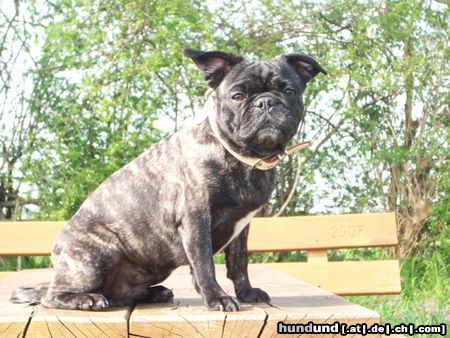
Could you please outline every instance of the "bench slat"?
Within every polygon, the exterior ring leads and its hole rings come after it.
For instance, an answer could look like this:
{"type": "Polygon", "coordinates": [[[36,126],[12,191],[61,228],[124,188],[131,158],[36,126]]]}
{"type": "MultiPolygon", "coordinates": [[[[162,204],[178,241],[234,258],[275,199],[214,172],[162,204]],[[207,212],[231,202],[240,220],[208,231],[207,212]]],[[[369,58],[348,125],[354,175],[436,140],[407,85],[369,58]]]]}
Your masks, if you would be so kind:
{"type": "MultiPolygon", "coordinates": [[[[363,214],[320,216],[283,217],[275,218],[257,218],[252,221],[249,238],[249,251],[285,251],[308,250],[308,263],[277,263],[275,267],[298,278],[341,295],[374,294],[391,294],[400,292],[399,270],[397,261],[351,262],[327,262],[326,249],[379,246],[397,246],[397,239],[395,213],[380,213],[378,214],[363,214]]],[[[0,256],[35,255],[49,255],[53,241],[65,222],[0,222],[0,256]]]]}
{"type": "Polygon", "coordinates": [[[250,252],[273,251],[290,251],[314,249],[324,249],[370,247],[379,247],[394,246],[398,245],[395,213],[377,213],[372,214],[331,215],[315,216],[298,216],[271,218],[256,218],[251,222],[248,246],[250,252]]]}
{"type": "Polygon", "coordinates": [[[351,261],[320,263],[301,263],[297,262],[277,263],[269,263],[270,266],[310,284],[320,287],[339,295],[399,294],[401,290],[399,275],[400,275],[398,260],[384,260],[382,261],[351,261]]]}
{"type": "Polygon", "coordinates": [[[25,256],[29,255],[41,256],[50,255],[51,248],[56,236],[62,227],[67,222],[34,222],[0,222],[0,256],[25,256]]]}
{"type": "MultiPolygon", "coordinates": [[[[378,246],[394,246],[398,243],[396,230],[395,213],[379,213],[377,214],[364,214],[284,217],[274,218],[256,218],[252,221],[249,238],[249,251],[253,252],[262,251],[288,251],[314,249],[348,248],[378,246]]],[[[65,222],[0,222],[0,256],[35,255],[49,255],[53,241],[65,222]]]]}

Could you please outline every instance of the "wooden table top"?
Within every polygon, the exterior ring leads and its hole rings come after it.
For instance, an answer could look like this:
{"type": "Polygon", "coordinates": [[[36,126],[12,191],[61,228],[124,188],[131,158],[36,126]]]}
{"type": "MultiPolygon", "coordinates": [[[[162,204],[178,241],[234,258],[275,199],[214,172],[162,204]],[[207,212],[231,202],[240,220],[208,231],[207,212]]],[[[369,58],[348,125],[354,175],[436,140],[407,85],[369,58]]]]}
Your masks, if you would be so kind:
{"type": "MultiPolygon", "coordinates": [[[[27,270],[19,272],[0,281],[0,337],[134,337],[217,337],[268,337],[277,336],[277,324],[280,320],[286,323],[307,324],[308,322],[332,324],[336,321],[349,324],[365,323],[369,325],[380,322],[380,316],[375,312],[354,304],[324,290],[307,284],[297,279],[263,264],[251,264],[248,270],[253,287],[259,287],[268,292],[272,299],[270,304],[242,304],[242,312],[207,311],[200,297],[193,288],[188,267],[178,268],[162,285],[173,289],[175,296],[174,304],[146,304],[138,305],[134,308],[126,307],[99,312],[89,312],[65,310],[46,309],[39,306],[30,306],[9,303],[9,298],[13,289],[18,286],[35,284],[48,281],[53,273],[52,269],[27,270]]],[[[217,281],[229,294],[234,295],[232,283],[226,278],[225,266],[216,264],[217,281]]]]}

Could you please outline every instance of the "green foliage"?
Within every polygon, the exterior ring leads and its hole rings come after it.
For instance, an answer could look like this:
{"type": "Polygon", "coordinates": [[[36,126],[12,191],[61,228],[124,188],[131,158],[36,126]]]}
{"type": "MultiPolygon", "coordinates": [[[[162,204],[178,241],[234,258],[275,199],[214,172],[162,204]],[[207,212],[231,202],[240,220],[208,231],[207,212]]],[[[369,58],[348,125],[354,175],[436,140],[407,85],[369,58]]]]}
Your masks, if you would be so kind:
{"type": "Polygon", "coordinates": [[[369,260],[376,260],[389,259],[392,257],[389,253],[387,248],[357,248],[353,249],[346,249],[330,250],[329,255],[329,261],[342,261],[346,260],[350,261],[369,260]]]}
{"type": "MultiPolygon", "coordinates": [[[[88,194],[113,172],[135,157],[151,144],[175,130],[198,112],[205,86],[200,73],[182,54],[182,48],[223,49],[251,58],[266,58],[289,52],[302,52],[316,58],[329,73],[329,77],[320,76],[310,83],[305,94],[306,117],[297,139],[314,141],[312,149],[302,153],[299,183],[294,186],[298,165],[296,157],[289,157],[279,169],[277,187],[269,204],[263,211],[265,215],[274,215],[286,201],[285,215],[393,210],[397,212],[402,246],[414,247],[416,255],[402,262],[403,291],[401,297],[360,297],[351,299],[381,312],[384,320],[393,323],[405,322],[440,323],[445,316],[445,301],[450,299],[448,267],[450,260],[448,133],[449,128],[448,99],[449,68],[448,57],[448,6],[437,2],[399,0],[379,2],[350,0],[293,2],[287,0],[223,1],[210,8],[199,0],[146,1],[72,1],[58,0],[40,3],[29,1],[32,26],[43,30],[42,50],[29,74],[33,80],[31,99],[26,101],[26,111],[34,126],[24,133],[34,149],[20,164],[20,175],[2,174],[9,187],[25,185],[39,195],[39,209],[33,218],[65,220],[74,214],[88,194]],[[296,189],[292,199],[288,200],[290,189],[296,189]]],[[[330,255],[332,260],[386,258],[385,249],[358,249],[354,250],[337,250],[330,255]]],[[[259,253],[250,255],[250,262],[300,261],[306,259],[303,253],[259,253]]],[[[48,259],[24,259],[24,266],[48,266],[48,259]]],[[[16,259],[2,259],[3,268],[15,268],[16,259]]],[[[222,254],[214,258],[216,262],[225,262],[222,254]]]]}
{"type": "Polygon", "coordinates": [[[155,127],[155,121],[166,116],[178,127],[180,111],[191,109],[193,103],[183,99],[188,95],[198,98],[199,92],[199,75],[187,76],[186,60],[182,60],[181,49],[186,45],[196,46],[198,39],[205,40],[208,32],[206,11],[200,1],[180,1],[160,2],[138,1],[103,1],[95,5],[89,1],[79,1],[75,3],[61,1],[52,6],[54,20],[46,26],[44,48],[36,72],[32,111],[38,117],[42,132],[36,136],[38,145],[35,156],[27,166],[30,182],[37,185],[40,196],[40,209],[38,217],[45,219],[67,219],[73,215],[89,193],[114,171],[133,159],[152,143],[160,139],[168,131],[162,131],[155,127]]]}
{"type": "MultiPolygon", "coordinates": [[[[39,119],[41,132],[36,135],[36,154],[25,168],[30,184],[37,187],[40,197],[40,218],[68,218],[75,212],[84,199],[102,180],[154,142],[181,125],[184,119],[194,116],[205,88],[200,74],[182,55],[182,48],[224,49],[252,58],[265,58],[292,51],[302,52],[316,57],[331,75],[327,78],[320,76],[311,82],[305,96],[307,111],[305,125],[301,129],[298,138],[313,140],[315,149],[303,153],[302,176],[283,214],[307,214],[313,212],[338,212],[395,210],[408,215],[417,208],[414,202],[437,203],[444,194],[442,180],[448,161],[445,144],[445,126],[446,90],[435,90],[446,86],[446,11],[442,7],[404,1],[378,3],[353,1],[300,2],[279,1],[227,2],[214,5],[213,11],[200,1],[123,1],[92,3],[88,1],[69,2],[60,1],[48,7],[49,12],[41,15],[46,23],[45,41],[34,77],[34,88],[31,111],[39,119]],[[400,188],[419,182],[412,195],[400,188]],[[156,123],[169,120],[169,128],[160,129],[156,123]]],[[[296,172],[296,159],[291,157],[281,168],[276,191],[264,214],[274,214],[289,196],[296,172]]]]}
{"type": "Polygon", "coordinates": [[[433,207],[430,217],[423,232],[421,240],[418,246],[418,251],[421,255],[430,253],[431,252],[440,252],[443,258],[448,264],[450,261],[450,183],[450,172],[444,168],[440,168],[443,172],[442,175],[439,175],[435,182],[439,187],[440,194],[439,198],[433,207]]]}
{"type": "MultiPolygon", "coordinates": [[[[22,269],[41,268],[47,268],[51,267],[51,262],[50,257],[46,256],[38,256],[32,257],[27,256],[23,257],[21,263],[22,269]]],[[[18,261],[18,257],[0,257],[0,271],[17,271],[19,263],[18,261]]]]}
{"type": "MultiPolygon", "coordinates": [[[[253,253],[249,254],[249,260],[248,258],[249,263],[271,263],[284,261],[282,262],[295,262],[306,261],[306,252],[298,252],[292,251],[294,252],[273,252],[253,253]]],[[[225,256],[223,252],[214,256],[214,263],[219,264],[225,264],[225,256]]]]}

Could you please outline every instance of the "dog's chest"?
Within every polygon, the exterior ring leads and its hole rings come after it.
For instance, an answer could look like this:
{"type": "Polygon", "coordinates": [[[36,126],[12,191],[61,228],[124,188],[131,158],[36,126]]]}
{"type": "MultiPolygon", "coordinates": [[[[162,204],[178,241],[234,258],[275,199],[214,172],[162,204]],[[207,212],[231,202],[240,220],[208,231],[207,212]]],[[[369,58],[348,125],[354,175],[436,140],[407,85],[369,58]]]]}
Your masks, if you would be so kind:
{"type": "Polygon", "coordinates": [[[215,253],[221,251],[243,231],[257,212],[268,200],[272,191],[274,174],[273,172],[261,171],[248,171],[244,169],[239,165],[227,172],[220,175],[212,176],[210,180],[216,183],[210,193],[211,198],[210,202],[212,233],[212,239],[213,249],[215,253]]]}
{"type": "Polygon", "coordinates": [[[224,250],[226,246],[238,236],[250,222],[259,209],[250,211],[245,214],[241,217],[227,224],[225,223],[218,225],[213,232],[213,248],[215,253],[220,252],[224,250]]]}

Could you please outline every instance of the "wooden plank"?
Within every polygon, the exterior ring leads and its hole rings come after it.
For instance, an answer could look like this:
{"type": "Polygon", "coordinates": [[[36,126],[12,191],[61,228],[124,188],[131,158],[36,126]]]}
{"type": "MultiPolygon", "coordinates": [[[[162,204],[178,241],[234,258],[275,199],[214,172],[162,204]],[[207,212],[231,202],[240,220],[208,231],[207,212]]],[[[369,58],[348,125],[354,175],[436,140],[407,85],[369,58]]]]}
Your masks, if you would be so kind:
{"type": "MultiPolygon", "coordinates": [[[[250,264],[250,277],[253,283],[264,285],[264,289],[268,292],[271,297],[270,306],[264,309],[267,315],[265,328],[261,333],[261,337],[279,337],[277,330],[277,323],[280,321],[293,324],[300,323],[307,324],[308,322],[319,323],[333,323],[337,321],[348,324],[365,323],[369,325],[381,322],[381,318],[376,312],[354,304],[326,290],[312,286],[284,273],[279,274],[272,270],[267,268],[268,265],[250,264]],[[255,271],[251,267],[260,268],[255,271]]],[[[298,335],[302,337],[317,337],[317,335],[305,335],[298,335]]]]}
{"type": "Polygon", "coordinates": [[[130,334],[148,337],[166,337],[171,336],[194,337],[256,337],[259,333],[264,323],[266,316],[263,310],[249,305],[243,305],[242,311],[238,312],[228,313],[217,311],[207,311],[203,304],[198,304],[195,299],[182,299],[178,298],[177,305],[173,306],[163,305],[140,305],[133,311],[130,321],[130,334]]]}
{"type": "Polygon", "coordinates": [[[0,337],[6,338],[10,338],[23,337],[25,332],[32,313],[32,308],[20,305],[16,305],[9,307],[7,312],[3,312],[6,304],[0,301],[0,309],[1,313],[0,320],[0,337]]]}
{"type": "MultiPolygon", "coordinates": [[[[326,298],[320,298],[316,296],[316,305],[319,310],[314,311],[316,308],[312,302],[309,306],[301,306],[300,299],[295,296],[291,302],[287,300],[281,303],[277,301],[271,303],[274,305],[266,310],[268,317],[265,328],[259,337],[265,338],[270,337],[280,337],[277,331],[277,326],[280,321],[286,324],[308,324],[311,322],[315,324],[334,324],[335,322],[344,323],[348,326],[358,324],[365,324],[369,327],[375,324],[380,324],[380,317],[369,312],[365,308],[361,308],[361,313],[356,315],[353,313],[346,313],[344,304],[335,304],[334,308],[337,312],[327,310],[320,311],[324,302],[329,303],[326,298]]],[[[343,337],[339,334],[312,334],[304,333],[306,334],[289,335],[289,336],[313,338],[320,337],[343,337]]],[[[345,337],[362,337],[362,335],[357,335],[349,334],[345,337]]],[[[371,334],[364,337],[380,337],[380,335],[371,334]]]]}
{"type": "Polygon", "coordinates": [[[308,262],[317,263],[326,263],[328,260],[327,250],[308,250],[307,253],[307,258],[308,262]]]}
{"type": "Polygon", "coordinates": [[[13,304],[9,302],[10,295],[13,289],[19,286],[26,285],[31,285],[44,282],[50,280],[53,269],[36,269],[21,271],[5,280],[0,281],[0,337],[16,337],[20,336],[33,337],[128,337],[127,323],[131,309],[127,307],[123,308],[116,308],[108,311],[100,312],[68,311],[66,310],[44,309],[39,306],[30,306],[19,304],[13,304]]]}
{"type": "Polygon", "coordinates": [[[270,263],[271,267],[295,277],[305,282],[327,290],[339,295],[357,295],[380,294],[399,294],[401,290],[399,264],[397,260],[384,260],[382,261],[351,261],[320,263],[270,263]]]}
{"type": "Polygon", "coordinates": [[[47,309],[37,306],[36,312],[33,316],[28,328],[26,337],[105,337],[128,337],[128,329],[127,324],[129,316],[131,312],[131,308],[127,307],[115,308],[105,311],[75,311],[69,310],[47,309]]]}
{"type": "MultiPolygon", "coordinates": [[[[252,221],[249,239],[249,251],[285,251],[311,249],[367,247],[372,246],[397,246],[397,239],[395,217],[395,213],[380,213],[378,214],[364,214],[287,217],[271,218],[257,218],[252,221]]],[[[55,236],[66,222],[0,222],[0,255],[49,255],[55,236]]]]}
{"type": "MultiPolygon", "coordinates": [[[[217,311],[208,311],[205,307],[202,300],[193,287],[188,267],[180,267],[162,284],[172,289],[175,295],[174,304],[156,305],[141,304],[136,307],[130,318],[130,334],[148,337],[165,337],[172,336],[193,337],[256,337],[262,328],[266,316],[263,310],[247,305],[243,305],[243,311],[235,313],[228,313],[217,311]]],[[[224,278],[224,266],[219,264],[218,268],[221,280],[219,282],[227,293],[234,294],[231,280],[224,278]]]]}
{"type": "Polygon", "coordinates": [[[57,234],[66,222],[0,222],[0,256],[23,256],[32,255],[41,256],[50,255],[52,245],[57,234]]]}
{"type": "MultiPolygon", "coordinates": [[[[263,264],[250,264],[249,273],[253,286],[260,287],[269,293],[272,299],[270,304],[243,304],[243,311],[232,313],[228,313],[217,311],[207,311],[202,304],[200,296],[196,293],[191,284],[191,278],[187,267],[180,267],[162,284],[173,289],[175,296],[174,305],[166,305],[162,308],[156,305],[138,305],[131,315],[129,323],[131,335],[150,337],[163,337],[180,335],[184,337],[255,337],[259,336],[270,337],[277,335],[276,326],[278,321],[283,320],[298,322],[304,319],[315,322],[338,321],[345,323],[380,323],[380,316],[372,311],[353,304],[327,291],[309,285],[295,278],[263,264]]],[[[216,273],[218,282],[229,294],[234,295],[232,283],[226,278],[225,266],[216,264],[216,273]]]]}
{"type": "Polygon", "coordinates": [[[318,249],[345,248],[380,246],[395,246],[398,242],[397,238],[395,213],[378,213],[373,214],[332,215],[316,216],[296,216],[272,218],[256,218],[251,222],[248,246],[250,251],[254,252],[263,251],[288,251],[318,249]]]}

